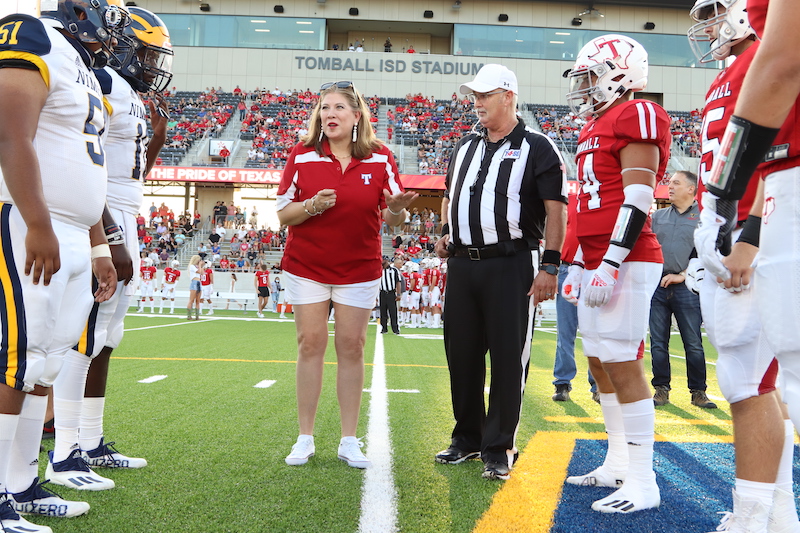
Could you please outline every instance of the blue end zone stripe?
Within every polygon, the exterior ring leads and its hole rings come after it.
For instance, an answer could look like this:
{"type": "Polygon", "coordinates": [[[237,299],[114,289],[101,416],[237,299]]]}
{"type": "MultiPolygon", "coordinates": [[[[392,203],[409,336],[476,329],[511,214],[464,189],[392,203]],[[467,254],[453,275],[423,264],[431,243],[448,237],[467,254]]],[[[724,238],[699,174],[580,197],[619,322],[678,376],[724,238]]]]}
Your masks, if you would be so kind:
{"type": "Polygon", "coordinates": [[[0,305],[0,318],[2,318],[2,343],[0,351],[5,366],[2,368],[4,375],[9,371],[9,358],[12,358],[15,367],[14,374],[15,383],[6,383],[18,390],[22,390],[26,366],[27,339],[26,320],[21,283],[16,267],[11,242],[9,223],[11,205],[6,203],[0,206],[0,246],[4,260],[0,267],[3,271],[0,275],[0,296],[4,304],[0,305]],[[9,337],[16,337],[15,345],[9,345],[9,337]],[[13,313],[9,313],[9,307],[13,307],[13,313]]]}

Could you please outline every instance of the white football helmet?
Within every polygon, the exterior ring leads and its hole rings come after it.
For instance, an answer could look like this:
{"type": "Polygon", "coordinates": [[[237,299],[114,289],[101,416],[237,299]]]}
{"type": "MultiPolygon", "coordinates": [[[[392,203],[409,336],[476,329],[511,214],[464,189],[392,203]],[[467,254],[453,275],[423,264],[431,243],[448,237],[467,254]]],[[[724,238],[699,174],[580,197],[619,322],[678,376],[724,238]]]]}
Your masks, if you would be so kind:
{"type": "Polygon", "coordinates": [[[429,264],[430,268],[434,268],[434,269],[439,267],[442,261],[438,258],[434,257],[429,260],[429,264]]]}
{"type": "Polygon", "coordinates": [[[754,34],[748,18],[746,0],[697,0],[689,14],[696,23],[688,30],[687,35],[693,52],[700,63],[705,63],[723,60],[729,56],[732,48],[736,44],[754,34]],[[711,29],[715,27],[717,36],[713,37],[711,29]],[[710,42],[707,49],[705,45],[710,42]]]}
{"type": "Polygon", "coordinates": [[[421,266],[417,263],[412,261],[409,261],[410,265],[409,264],[410,272],[412,273],[416,273],[419,271],[420,267],[421,266]]]}
{"type": "Polygon", "coordinates": [[[143,259],[142,262],[145,267],[149,267],[153,265],[153,260],[148,257],[147,257],[143,259]]]}
{"type": "Polygon", "coordinates": [[[564,77],[570,78],[570,90],[567,95],[567,101],[572,111],[582,119],[605,110],[615,101],[629,91],[641,91],[646,87],[648,75],[648,55],[643,46],[632,38],[623,35],[611,34],[592,39],[582,48],[572,69],[565,72],[564,77]]]}
{"type": "Polygon", "coordinates": [[[171,264],[172,266],[172,268],[178,268],[180,266],[180,262],[176,260],[173,260],[171,264]]]}

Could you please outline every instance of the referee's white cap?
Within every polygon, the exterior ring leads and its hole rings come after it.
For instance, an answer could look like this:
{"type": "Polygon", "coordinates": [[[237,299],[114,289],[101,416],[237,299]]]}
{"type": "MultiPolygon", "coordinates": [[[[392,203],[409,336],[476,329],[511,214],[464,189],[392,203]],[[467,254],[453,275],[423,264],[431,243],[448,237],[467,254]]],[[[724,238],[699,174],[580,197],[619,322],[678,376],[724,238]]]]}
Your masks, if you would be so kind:
{"type": "Polygon", "coordinates": [[[518,85],[516,75],[511,70],[504,66],[499,64],[485,64],[478,72],[474,80],[463,84],[460,87],[461,94],[469,94],[475,92],[482,93],[486,93],[496,89],[503,89],[518,94],[518,85]]]}

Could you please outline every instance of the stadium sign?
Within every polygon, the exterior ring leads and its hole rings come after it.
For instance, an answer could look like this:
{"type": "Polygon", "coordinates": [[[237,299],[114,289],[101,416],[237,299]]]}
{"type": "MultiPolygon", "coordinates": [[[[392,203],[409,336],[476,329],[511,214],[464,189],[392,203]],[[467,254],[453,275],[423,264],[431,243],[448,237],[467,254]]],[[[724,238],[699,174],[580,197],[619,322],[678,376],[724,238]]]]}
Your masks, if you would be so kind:
{"type": "Polygon", "coordinates": [[[376,61],[374,57],[371,63],[369,58],[352,58],[301,56],[295,56],[298,70],[317,70],[375,72],[393,72],[400,73],[408,71],[414,73],[471,76],[475,76],[484,63],[466,62],[458,62],[431,60],[417,60],[409,61],[398,59],[381,59],[376,61]]]}

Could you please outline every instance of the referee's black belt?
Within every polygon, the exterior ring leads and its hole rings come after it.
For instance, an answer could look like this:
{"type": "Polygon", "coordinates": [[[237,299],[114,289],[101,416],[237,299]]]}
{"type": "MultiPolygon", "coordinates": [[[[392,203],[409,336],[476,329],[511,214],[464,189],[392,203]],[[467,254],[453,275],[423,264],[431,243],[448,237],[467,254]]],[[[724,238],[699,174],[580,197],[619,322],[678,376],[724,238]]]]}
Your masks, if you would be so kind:
{"type": "Polygon", "coordinates": [[[467,257],[473,260],[481,260],[506,256],[512,256],[521,251],[532,249],[527,240],[523,239],[517,239],[479,247],[461,246],[452,245],[448,248],[453,257],[467,257]]]}

